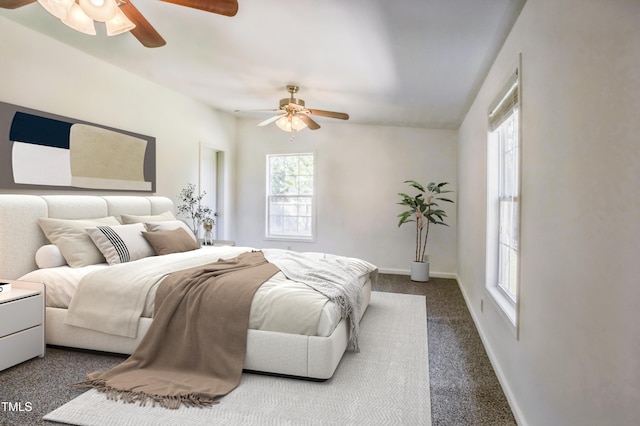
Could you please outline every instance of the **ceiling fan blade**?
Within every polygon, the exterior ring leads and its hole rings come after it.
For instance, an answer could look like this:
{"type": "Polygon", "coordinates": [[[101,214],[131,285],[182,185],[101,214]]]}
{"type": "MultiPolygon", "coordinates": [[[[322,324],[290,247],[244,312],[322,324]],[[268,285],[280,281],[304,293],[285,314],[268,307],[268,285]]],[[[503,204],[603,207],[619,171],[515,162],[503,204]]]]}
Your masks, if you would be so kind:
{"type": "Polygon", "coordinates": [[[270,124],[285,115],[285,113],[281,114],[279,114],[269,118],[263,121],[256,126],[264,126],[270,124]]]}
{"type": "Polygon", "coordinates": [[[162,37],[133,4],[128,0],[121,4],[120,7],[122,11],[127,17],[130,20],[137,26],[130,31],[145,47],[151,48],[160,47],[166,45],[166,41],[162,37]]]}
{"type": "Polygon", "coordinates": [[[300,118],[307,126],[310,130],[316,130],[320,128],[320,125],[313,120],[307,115],[303,113],[298,115],[300,118]]]}
{"type": "Polygon", "coordinates": [[[238,5],[237,0],[161,0],[161,1],[197,9],[209,12],[226,16],[236,16],[238,9],[238,5]]]}
{"type": "Polygon", "coordinates": [[[309,114],[326,117],[347,120],[349,119],[349,115],[345,113],[336,112],[328,111],[313,109],[309,109],[308,108],[309,114]]]}
{"type": "Polygon", "coordinates": [[[0,8],[11,9],[15,9],[35,2],[37,0],[0,0],[0,8]]]}

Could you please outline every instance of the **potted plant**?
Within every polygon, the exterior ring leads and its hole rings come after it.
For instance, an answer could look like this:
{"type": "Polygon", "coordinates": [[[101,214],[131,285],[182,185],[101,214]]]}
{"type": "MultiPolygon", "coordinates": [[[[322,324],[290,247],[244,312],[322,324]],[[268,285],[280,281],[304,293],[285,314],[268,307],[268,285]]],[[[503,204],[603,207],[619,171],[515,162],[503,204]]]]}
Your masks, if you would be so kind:
{"type": "Polygon", "coordinates": [[[206,192],[196,193],[196,188],[194,184],[189,183],[186,188],[182,189],[179,195],[179,200],[183,203],[177,206],[178,212],[186,215],[192,220],[192,230],[197,239],[199,236],[199,228],[202,223],[209,222],[213,225],[213,220],[211,217],[212,212],[211,208],[202,205],[201,201],[206,194],[206,192]]]}
{"type": "Polygon", "coordinates": [[[447,216],[446,212],[441,209],[438,204],[439,201],[454,203],[451,199],[442,197],[442,194],[453,192],[443,189],[449,182],[442,182],[437,184],[433,182],[429,183],[426,188],[414,180],[408,180],[404,182],[408,184],[419,191],[418,195],[412,196],[400,192],[399,194],[403,200],[397,204],[408,207],[409,209],[397,215],[399,218],[398,227],[405,223],[416,221],[415,259],[412,263],[411,268],[411,281],[425,282],[429,280],[429,267],[428,256],[425,256],[430,224],[448,226],[444,221],[447,216]]]}

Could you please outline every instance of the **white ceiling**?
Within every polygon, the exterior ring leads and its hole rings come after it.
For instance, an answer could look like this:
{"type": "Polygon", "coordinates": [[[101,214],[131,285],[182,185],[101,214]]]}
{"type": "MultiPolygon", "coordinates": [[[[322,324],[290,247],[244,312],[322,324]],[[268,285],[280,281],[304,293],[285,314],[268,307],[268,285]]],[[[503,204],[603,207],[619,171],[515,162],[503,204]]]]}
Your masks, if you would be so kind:
{"type": "Polygon", "coordinates": [[[107,38],[102,24],[97,24],[98,35],[92,37],[71,30],[36,3],[14,10],[0,9],[0,15],[52,37],[122,68],[209,104],[218,109],[245,116],[233,111],[277,108],[279,99],[287,97],[286,84],[300,85],[298,97],[305,100],[308,107],[349,113],[351,122],[375,124],[446,128],[458,127],[496,55],[526,0],[239,0],[239,11],[235,17],[226,17],[154,0],[133,0],[134,4],[167,41],[167,46],[153,49],[144,48],[130,33],[107,38]]]}

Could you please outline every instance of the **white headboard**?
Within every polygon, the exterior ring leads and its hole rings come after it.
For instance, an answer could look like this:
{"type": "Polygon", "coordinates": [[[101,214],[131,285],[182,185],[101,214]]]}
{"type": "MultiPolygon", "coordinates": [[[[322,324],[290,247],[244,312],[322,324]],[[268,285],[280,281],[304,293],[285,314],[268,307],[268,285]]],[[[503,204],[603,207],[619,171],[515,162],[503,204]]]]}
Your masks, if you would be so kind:
{"type": "Polygon", "coordinates": [[[100,196],[78,195],[47,195],[43,196],[11,194],[0,194],[0,279],[15,279],[37,268],[35,261],[35,254],[39,247],[48,243],[37,222],[38,218],[47,217],[65,219],[78,219],[114,216],[119,219],[120,214],[147,215],[160,214],[169,210],[175,213],[173,202],[169,198],[158,196],[100,196]]]}

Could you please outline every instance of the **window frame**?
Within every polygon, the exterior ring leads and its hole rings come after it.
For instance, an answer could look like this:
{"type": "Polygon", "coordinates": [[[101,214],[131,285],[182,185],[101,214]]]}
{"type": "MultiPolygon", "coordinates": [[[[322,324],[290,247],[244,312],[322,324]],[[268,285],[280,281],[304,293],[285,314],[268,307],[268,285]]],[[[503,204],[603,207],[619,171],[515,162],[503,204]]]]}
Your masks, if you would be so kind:
{"type": "Polygon", "coordinates": [[[517,339],[519,327],[521,244],[520,237],[521,233],[522,169],[522,104],[521,59],[488,110],[487,157],[487,211],[486,290],[499,309],[517,339]],[[504,191],[504,173],[508,166],[504,161],[507,155],[502,146],[507,130],[504,126],[518,126],[512,133],[515,138],[515,148],[517,152],[512,157],[516,169],[511,171],[511,194],[504,191]],[[508,232],[501,232],[503,224],[501,216],[505,202],[514,203],[515,214],[512,210],[511,224],[516,227],[508,232]],[[516,243],[516,248],[512,247],[509,254],[509,266],[502,263],[505,258],[503,250],[505,236],[509,237],[507,243],[516,243]],[[515,282],[508,288],[504,287],[503,274],[507,269],[515,282]],[[499,117],[492,122],[492,113],[496,113],[499,117]],[[515,95],[515,100],[508,98],[515,95]]]}
{"type": "MultiPolygon", "coordinates": [[[[315,152],[301,152],[299,153],[275,153],[266,155],[266,178],[265,201],[265,240],[282,241],[294,241],[315,242],[316,236],[316,175],[317,165],[315,152]],[[303,156],[311,156],[313,161],[312,186],[312,190],[311,194],[298,193],[280,194],[271,194],[272,184],[272,178],[271,159],[277,157],[301,157],[303,156]],[[271,225],[271,201],[273,197],[278,198],[295,198],[310,199],[310,207],[311,211],[310,216],[310,235],[298,234],[284,234],[273,232],[271,225]]],[[[301,217],[299,214],[295,217],[301,217]]]]}

